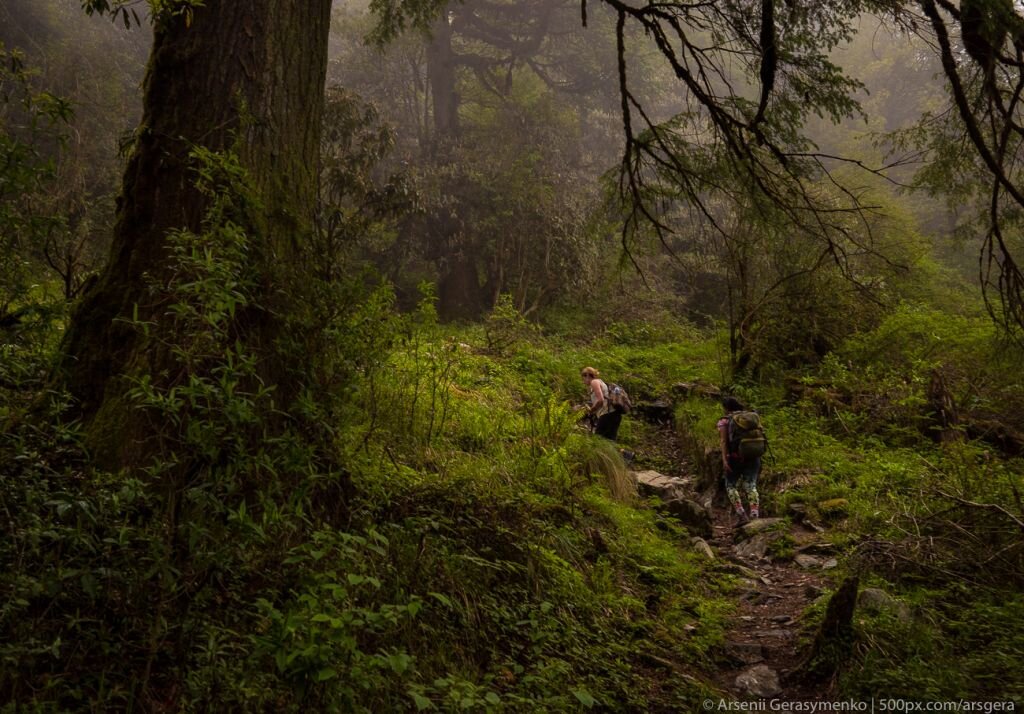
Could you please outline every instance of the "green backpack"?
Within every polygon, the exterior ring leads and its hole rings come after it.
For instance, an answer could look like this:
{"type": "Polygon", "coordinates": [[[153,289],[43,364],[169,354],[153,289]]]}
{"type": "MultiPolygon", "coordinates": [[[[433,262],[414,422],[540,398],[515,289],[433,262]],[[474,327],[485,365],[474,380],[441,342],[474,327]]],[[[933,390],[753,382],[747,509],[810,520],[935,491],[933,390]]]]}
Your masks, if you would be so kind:
{"type": "Polygon", "coordinates": [[[744,459],[752,459],[764,455],[767,448],[767,439],[758,414],[752,411],[733,412],[729,417],[728,434],[729,453],[739,456],[744,459]]]}

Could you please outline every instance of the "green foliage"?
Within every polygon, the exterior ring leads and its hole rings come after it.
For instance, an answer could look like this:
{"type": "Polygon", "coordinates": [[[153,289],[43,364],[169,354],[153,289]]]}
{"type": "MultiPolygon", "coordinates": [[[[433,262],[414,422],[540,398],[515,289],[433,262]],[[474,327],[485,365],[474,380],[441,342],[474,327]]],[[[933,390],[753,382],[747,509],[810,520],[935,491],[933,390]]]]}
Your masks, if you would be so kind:
{"type": "Polygon", "coordinates": [[[62,149],[68,124],[73,117],[73,109],[65,100],[38,89],[36,73],[26,66],[23,54],[17,50],[8,50],[0,43],[0,322],[27,316],[46,307],[48,295],[36,284],[45,263],[42,247],[48,235],[59,227],[59,218],[44,211],[44,196],[54,188],[58,156],[62,149]]]}
{"type": "Polygon", "coordinates": [[[867,696],[950,701],[962,698],[1021,701],[1024,692],[1015,673],[1024,654],[1024,633],[1019,625],[1024,606],[1018,594],[967,591],[954,585],[945,589],[915,593],[924,603],[910,620],[902,620],[884,612],[860,616],[856,621],[859,655],[856,666],[844,675],[841,686],[847,697],[867,696]]]}

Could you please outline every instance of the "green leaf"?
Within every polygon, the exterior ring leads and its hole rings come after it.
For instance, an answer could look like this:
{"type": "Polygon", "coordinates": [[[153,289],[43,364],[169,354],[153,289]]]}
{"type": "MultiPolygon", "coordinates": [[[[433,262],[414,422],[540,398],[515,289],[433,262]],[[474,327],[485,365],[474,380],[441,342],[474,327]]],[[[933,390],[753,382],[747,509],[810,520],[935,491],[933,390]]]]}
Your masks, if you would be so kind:
{"type": "Polygon", "coordinates": [[[582,688],[571,690],[572,693],[583,706],[587,708],[591,708],[596,705],[596,701],[590,693],[585,689],[582,688]]]}
{"type": "Polygon", "coordinates": [[[433,702],[427,698],[416,692],[410,691],[408,693],[413,700],[419,712],[434,708],[433,702]]]}
{"type": "Polygon", "coordinates": [[[412,660],[412,658],[407,654],[403,652],[398,652],[388,656],[387,660],[390,667],[396,674],[402,674],[407,670],[412,660]]]}
{"type": "Polygon", "coordinates": [[[449,608],[453,608],[453,604],[450,598],[445,595],[441,593],[435,592],[430,592],[429,595],[434,598],[443,605],[449,608]]]}
{"type": "Polygon", "coordinates": [[[338,672],[332,668],[324,668],[318,671],[317,677],[317,681],[325,681],[333,678],[338,676],[338,672]]]}

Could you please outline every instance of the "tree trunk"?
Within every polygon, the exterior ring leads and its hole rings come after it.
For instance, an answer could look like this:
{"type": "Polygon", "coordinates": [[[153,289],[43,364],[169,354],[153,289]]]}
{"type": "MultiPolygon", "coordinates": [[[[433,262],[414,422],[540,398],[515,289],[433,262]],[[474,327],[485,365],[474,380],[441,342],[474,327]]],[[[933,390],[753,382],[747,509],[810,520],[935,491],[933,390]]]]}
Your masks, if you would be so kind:
{"type": "Polygon", "coordinates": [[[804,682],[824,682],[835,677],[851,655],[854,643],[853,617],[856,607],[859,588],[859,576],[851,576],[846,578],[828,602],[825,615],[810,651],[801,665],[793,670],[792,677],[796,680],[804,682]]]}
{"type": "MultiPolygon", "coordinates": [[[[448,200],[458,204],[460,197],[459,182],[451,176],[445,176],[442,168],[453,159],[453,151],[459,139],[458,109],[459,105],[455,69],[455,57],[452,47],[452,27],[446,11],[431,25],[431,36],[427,51],[427,73],[431,90],[434,134],[427,148],[430,160],[442,175],[441,190],[448,200]]],[[[440,248],[440,276],[438,286],[438,311],[443,320],[471,319],[479,316],[482,309],[483,295],[477,270],[475,246],[471,245],[473,238],[464,231],[455,213],[447,206],[435,208],[437,215],[427,222],[430,242],[440,248]]]]}
{"type": "MultiPolygon", "coordinates": [[[[144,85],[143,116],[123,179],[109,262],[76,311],[63,344],[62,376],[87,423],[103,421],[102,441],[123,445],[128,414],[122,402],[124,375],[135,365],[147,363],[145,341],[136,329],[124,322],[136,312],[144,320],[157,309],[146,296],[147,277],[168,277],[167,236],[174,229],[199,231],[208,201],[197,191],[189,151],[197,145],[213,151],[236,151],[260,200],[249,227],[267,298],[263,306],[280,315],[281,291],[273,291],[275,275],[294,255],[311,225],[316,192],[317,156],[323,100],[331,0],[209,0],[189,17],[180,15],[157,25],[144,85]]],[[[259,323],[252,332],[258,355],[274,328],[259,323]]],[[[113,465],[124,458],[111,454],[113,465]]]]}
{"type": "Polygon", "coordinates": [[[434,135],[431,150],[436,157],[438,150],[444,150],[444,145],[457,137],[459,129],[458,120],[459,97],[456,90],[455,61],[452,45],[452,30],[447,13],[443,13],[431,26],[431,39],[426,52],[427,62],[427,72],[433,103],[433,113],[434,135]]]}

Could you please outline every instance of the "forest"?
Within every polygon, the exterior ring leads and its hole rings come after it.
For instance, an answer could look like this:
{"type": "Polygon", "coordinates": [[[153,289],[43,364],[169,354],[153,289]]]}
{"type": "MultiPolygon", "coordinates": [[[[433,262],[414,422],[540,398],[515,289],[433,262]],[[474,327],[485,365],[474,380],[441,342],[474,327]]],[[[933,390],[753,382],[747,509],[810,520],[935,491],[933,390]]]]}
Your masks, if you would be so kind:
{"type": "Polygon", "coordinates": [[[0,5],[0,712],[383,712],[1020,711],[1024,706],[1024,163],[1024,5],[1011,0],[1,0],[0,5]]]}

